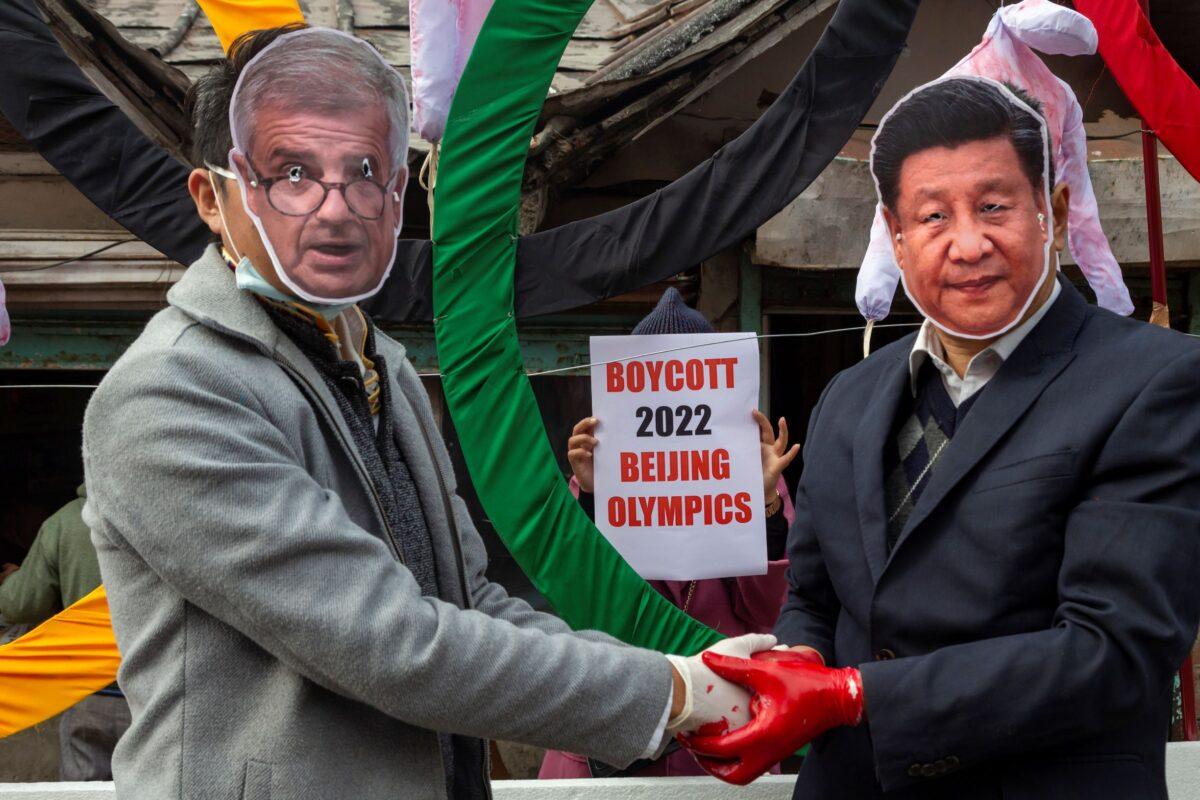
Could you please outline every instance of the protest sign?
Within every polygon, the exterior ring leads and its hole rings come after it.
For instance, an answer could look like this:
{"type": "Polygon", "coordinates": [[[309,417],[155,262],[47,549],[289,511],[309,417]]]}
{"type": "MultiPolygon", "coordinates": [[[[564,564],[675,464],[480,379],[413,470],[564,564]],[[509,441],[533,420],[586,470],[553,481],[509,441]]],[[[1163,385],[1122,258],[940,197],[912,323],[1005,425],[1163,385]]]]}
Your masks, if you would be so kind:
{"type": "Polygon", "coordinates": [[[638,574],[647,579],[687,580],[766,573],[766,544],[759,432],[750,412],[757,407],[759,383],[758,340],[744,333],[590,337],[593,415],[599,420],[594,466],[596,525],[638,574]]]}

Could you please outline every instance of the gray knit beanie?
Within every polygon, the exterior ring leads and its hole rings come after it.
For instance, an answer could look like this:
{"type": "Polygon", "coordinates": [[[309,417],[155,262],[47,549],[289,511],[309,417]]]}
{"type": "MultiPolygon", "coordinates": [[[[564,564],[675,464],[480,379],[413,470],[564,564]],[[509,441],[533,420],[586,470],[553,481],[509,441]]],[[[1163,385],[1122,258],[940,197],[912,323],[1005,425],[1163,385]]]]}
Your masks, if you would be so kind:
{"type": "Polygon", "coordinates": [[[716,332],[710,322],[699,312],[687,306],[677,289],[670,287],[665,291],[654,309],[633,328],[632,335],[713,333],[716,332]]]}

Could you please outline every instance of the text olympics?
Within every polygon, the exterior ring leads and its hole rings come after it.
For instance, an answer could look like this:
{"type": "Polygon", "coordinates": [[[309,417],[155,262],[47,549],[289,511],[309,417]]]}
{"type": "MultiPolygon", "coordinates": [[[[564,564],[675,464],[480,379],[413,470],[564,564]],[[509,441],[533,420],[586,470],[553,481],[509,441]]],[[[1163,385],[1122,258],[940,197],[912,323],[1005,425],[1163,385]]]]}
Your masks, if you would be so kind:
{"type": "Polygon", "coordinates": [[[708,495],[611,497],[608,502],[608,522],[614,527],[671,527],[703,525],[727,525],[735,522],[743,525],[752,519],[751,496],[746,491],[734,495],[723,493],[708,495]]]}

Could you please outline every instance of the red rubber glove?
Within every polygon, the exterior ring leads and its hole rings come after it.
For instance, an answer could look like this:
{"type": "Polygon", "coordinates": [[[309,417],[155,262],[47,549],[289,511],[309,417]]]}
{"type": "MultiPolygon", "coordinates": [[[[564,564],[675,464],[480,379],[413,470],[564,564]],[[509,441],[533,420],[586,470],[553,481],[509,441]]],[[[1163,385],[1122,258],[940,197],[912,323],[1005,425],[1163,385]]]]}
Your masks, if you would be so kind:
{"type": "Polygon", "coordinates": [[[768,651],[755,654],[750,660],[705,653],[703,662],[719,676],[748,688],[755,693],[751,703],[752,721],[733,731],[716,735],[692,734],[678,737],[707,772],[726,782],[741,785],[749,783],[820,734],[835,727],[860,724],[863,712],[862,680],[856,668],[828,668],[816,662],[811,652],[768,651]]]}

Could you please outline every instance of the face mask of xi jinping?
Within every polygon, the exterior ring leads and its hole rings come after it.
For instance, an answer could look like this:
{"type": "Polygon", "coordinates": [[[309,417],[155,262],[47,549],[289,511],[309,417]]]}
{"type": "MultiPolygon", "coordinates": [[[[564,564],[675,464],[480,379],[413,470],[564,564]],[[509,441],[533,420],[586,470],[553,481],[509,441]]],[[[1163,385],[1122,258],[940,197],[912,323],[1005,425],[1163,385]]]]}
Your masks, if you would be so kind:
{"type": "Polygon", "coordinates": [[[393,264],[402,220],[402,194],[408,173],[402,161],[407,150],[407,97],[402,79],[366,43],[335,30],[312,28],[281,36],[252,60],[242,72],[231,99],[230,122],[233,144],[228,163],[242,194],[244,206],[258,232],[278,278],[296,298],[321,306],[344,306],[372,296],[383,286],[393,264]],[[377,90],[367,88],[383,83],[395,93],[391,100],[377,90]],[[403,110],[389,109],[389,102],[398,106],[397,97],[402,98],[403,110]]]}
{"type": "Polygon", "coordinates": [[[1002,84],[985,78],[957,77],[922,86],[902,99],[883,119],[872,145],[872,170],[890,230],[905,292],[919,312],[945,333],[963,339],[995,339],[1021,323],[1052,274],[1052,236],[1048,134],[1043,117],[1002,84]],[[880,137],[899,113],[916,113],[920,103],[935,95],[942,102],[961,102],[968,109],[981,92],[992,93],[982,113],[1027,113],[1040,129],[1042,170],[1036,182],[1022,163],[1010,131],[912,150],[901,159],[891,198],[884,198],[880,185],[880,137]],[[921,94],[942,83],[935,94],[921,94]],[[910,101],[917,104],[901,112],[910,101]]]}

